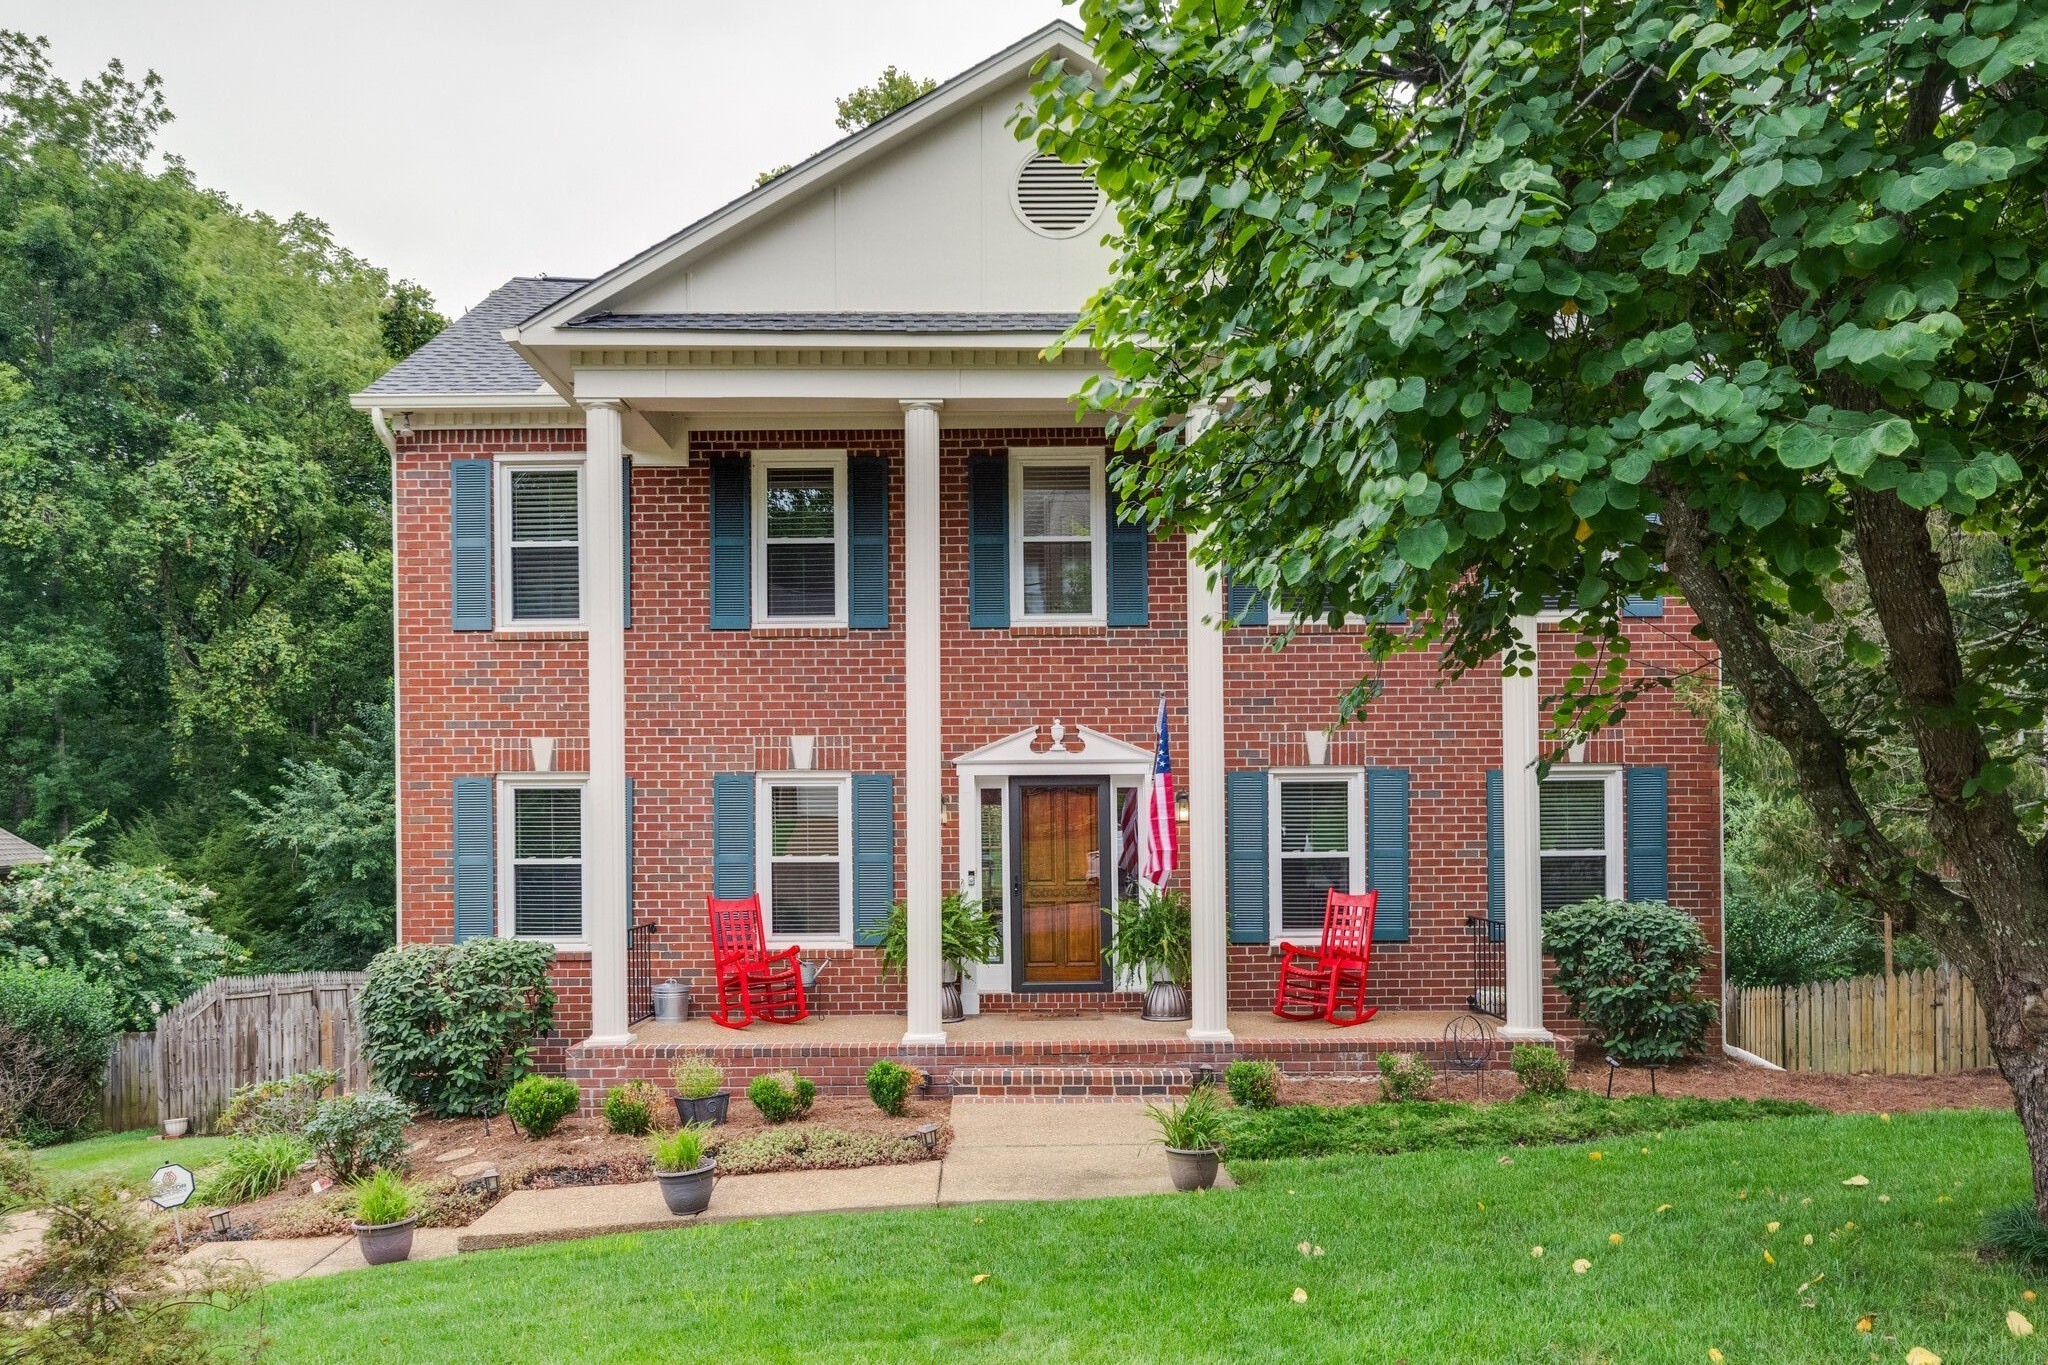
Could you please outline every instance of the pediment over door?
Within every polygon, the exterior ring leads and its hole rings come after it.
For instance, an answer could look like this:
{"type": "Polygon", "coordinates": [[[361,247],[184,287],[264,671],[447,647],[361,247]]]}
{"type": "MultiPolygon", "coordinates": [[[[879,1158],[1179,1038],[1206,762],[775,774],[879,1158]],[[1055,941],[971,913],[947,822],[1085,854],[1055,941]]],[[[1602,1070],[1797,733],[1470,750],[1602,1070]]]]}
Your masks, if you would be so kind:
{"type": "Polygon", "coordinates": [[[1034,726],[952,759],[957,770],[1013,771],[1148,772],[1153,758],[1150,751],[1084,726],[1068,727],[1056,719],[1048,726],[1034,726]]]}

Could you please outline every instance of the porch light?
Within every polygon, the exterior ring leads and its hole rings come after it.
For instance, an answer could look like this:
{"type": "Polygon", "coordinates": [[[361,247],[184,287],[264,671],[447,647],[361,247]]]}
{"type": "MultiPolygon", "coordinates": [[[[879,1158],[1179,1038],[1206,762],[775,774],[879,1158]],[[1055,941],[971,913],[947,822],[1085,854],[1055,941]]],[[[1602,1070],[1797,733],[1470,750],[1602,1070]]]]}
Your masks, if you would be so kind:
{"type": "Polygon", "coordinates": [[[410,411],[400,412],[398,423],[396,427],[396,433],[401,436],[409,436],[412,432],[410,411]]]}
{"type": "Polygon", "coordinates": [[[1177,793],[1175,805],[1177,822],[1185,824],[1190,821],[1190,805],[1186,793],[1177,793]]]}
{"type": "Polygon", "coordinates": [[[914,1130],[914,1135],[921,1143],[927,1155],[934,1154],[937,1145],[939,1129],[937,1123],[926,1123],[914,1130]]]}
{"type": "Polygon", "coordinates": [[[218,1208],[211,1211],[208,1216],[210,1228],[216,1234],[226,1234],[230,1227],[230,1210],[226,1208],[218,1208]]]}

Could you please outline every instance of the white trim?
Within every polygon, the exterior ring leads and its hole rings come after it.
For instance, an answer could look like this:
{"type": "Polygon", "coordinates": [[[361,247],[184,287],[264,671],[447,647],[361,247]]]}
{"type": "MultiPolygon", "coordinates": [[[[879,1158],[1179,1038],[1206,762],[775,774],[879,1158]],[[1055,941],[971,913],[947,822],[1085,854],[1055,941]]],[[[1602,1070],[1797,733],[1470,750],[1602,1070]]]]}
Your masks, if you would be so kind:
{"type": "Polygon", "coordinates": [[[1540,906],[1540,868],[1543,860],[1552,857],[1590,857],[1595,850],[1545,850],[1540,846],[1541,788],[1553,782],[1603,782],[1604,866],[1605,897],[1622,900],[1625,892],[1625,799],[1622,767],[1613,765],[1558,764],[1539,782],[1538,799],[1539,827],[1538,849],[1540,906]]]}
{"type": "MultiPolygon", "coordinates": [[[[1352,895],[1364,889],[1367,876],[1366,844],[1368,835],[1365,784],[1366,769],[1358,766],[1333,766],[1269,769],[1268,819],[1269,941],[1274,944],[1284,941],[1310,946],[1320,943],[1320,925],[1311,930],[1284,930],[1282,923],[1282,900],[1283,840],[1282,786],[1294,782],[1344,783],[1346,789],[1349,884],[1352,895]]],[[[1332,856],[1328,853],[1302,856],[1332,856]]]]}
{"type": "MultiPolygon", "coordinates": [[[[848,622],[848,581],[847,452],[843,450],[756,450],[751,457],[750,567],[753,626],[766,628],[847,626],[848,622]],[[834,612],[828,616],[770,616],[767,608],[767,473],[772,468],[829,468],[833,478],[833,537],[834,612]]],[[[823,543],[815,540],[794,543],[823,543]]]]}
{"type": "MultiPolygon", "coordinates": [[[[1104,451],[1099,447],[1012,447],[1009,452],[1009,580],[1011,621],[1016,624],[1099,625],[1106,624],[1106,505],[1104,451]],[[1027,613],[1024,608],[1023,533],[1022,506],[1024,470],[1028,467],[1071,467],[1084,466],[1089,474],[1090,526],[1091,606],[1088,613],[1027,613]]],[[[1042,536],[1039,541],[1076,543],[1077,537],[1042,536]]]]}
{"type": "Polygon", "coordinates": [[[590,901],[588,880],[589,852],[587,806],[588,776],[553,772],[521,772],[498,775],[496,782],[497,882],[500,891],[497,908],[497,934],[502,937],[554,943],[558,949],[588,950],[590,901]],[[517,898],[515,845],[516,833],[516,793],[523,789],[575,789],[579,794],[579,847],[582,856],[575,860],[582,871],[582,933],[567,938],[516,933],[517,898]]]}
{"type": "Polygon", "coordinates": [[[584,628],[586,624],[588,583],[587,567],[588,495],[584,460],[559,453],[514,454],[500,453],[493,456],[493,559],[496,632],[545,631],[584,628]],[[576,476],[578,581],[578,613],[574,618],[516,619],[513,613],[511,475],[515,469],[521,472],[573,471],[576,476]]]}
{"type": "MultiPolygon", "coordinates": [[[[806,948],[844,948],[853,946],[852,907],[853,896],[851,778],[849,774],[800,771],[776,771],[756,773],[755,812],[756,886],[761,897],[765,940],[772,949],[802,944],[806,948]],[[772,789],[776,787],[813,787],[834,789],[838,795],[838,849],[840,932],[824,939],[813,935],[785,935],[774,932],[772,876],[776,860],[772,845],[772,789]]],[[[826,858],[816,855],[787,861],[827,862],[826,858]]]]}

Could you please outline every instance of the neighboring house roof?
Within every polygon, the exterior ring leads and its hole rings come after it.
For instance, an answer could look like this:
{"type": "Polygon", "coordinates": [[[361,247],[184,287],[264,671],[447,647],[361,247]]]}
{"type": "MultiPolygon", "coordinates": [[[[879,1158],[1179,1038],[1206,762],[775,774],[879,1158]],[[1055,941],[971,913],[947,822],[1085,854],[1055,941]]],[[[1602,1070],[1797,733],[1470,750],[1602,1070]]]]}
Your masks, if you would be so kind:
{"type": "Polygon", "coordinates": [[[962,334],[1066,331],[1078,319],[1074,313],[974,312],[836,312],[614,313],[606,312],[575,320],[568,326],[580,330],[674,330],[708,332],[756,332],[962,334]]]}
{"type": "Polygon", "coordinates": [[[4,829],[0,829],[0,869],[36,864],[49,861],[49,856],[45,850],[4,829]]]}
{"type": "Polygon", "coordinates": [[[414,353],[397,364],[362,392],[368,397],[397,397],[426,394],[531,394],[543,389],[541,378],[501,337],[502,332],[581,287],[587,281],[572,278],[516,277],[502,285],[414,353]]]}

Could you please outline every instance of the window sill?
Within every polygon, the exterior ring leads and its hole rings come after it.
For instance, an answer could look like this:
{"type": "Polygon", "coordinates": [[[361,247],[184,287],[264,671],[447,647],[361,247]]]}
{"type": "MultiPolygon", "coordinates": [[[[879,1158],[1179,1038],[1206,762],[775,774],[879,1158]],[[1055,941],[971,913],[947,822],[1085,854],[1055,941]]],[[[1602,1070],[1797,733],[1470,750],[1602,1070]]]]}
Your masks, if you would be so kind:
{"type": "Polygon", "coordinates": [[[505,625],[494,628],[491,634],[494,640],[586,640],[589,635],[588,629],[580,625],[538,625],[532,626],[505,625]]]}
{"type": "Polygon", "coordinates": [[[808,937],[792,939],[771,936],[766,938],[766,949],[771,952],[780,952],[796,946],[805,952],[816,951],[848,951],[857,946],[848,938],[821,939],[808,937]]]}
{"type": "Polygon", "coordinates": [[[1071,636],[1107,635],[1109,628],[1104,622],[1089,620],[1074,621],[1033,621],[1015,622],[1008,628],[1011,635],[1071,636]]]}
{"type": "Polygon", "coordinates": [[[536,936],[515,935],[505,935],[515,941],[551,944],[556,949],[556,958],[589,958],[592,951],[588,943],[582,940],[564,941],[536,936]]]}
{"type": "Polygon", "coordinates": [[[749,628],[749,635],[759,637],[819,638],[835,638],[850,635],[850,627],[844,623],[821,622],[783,624],[773,623],[756,623],[749,628]]]}

